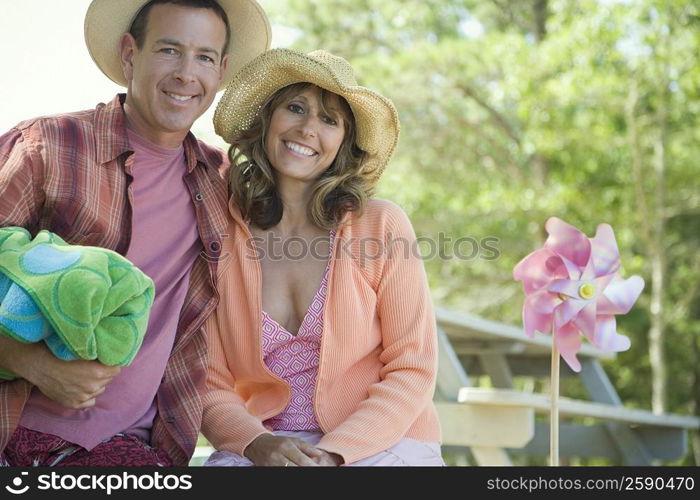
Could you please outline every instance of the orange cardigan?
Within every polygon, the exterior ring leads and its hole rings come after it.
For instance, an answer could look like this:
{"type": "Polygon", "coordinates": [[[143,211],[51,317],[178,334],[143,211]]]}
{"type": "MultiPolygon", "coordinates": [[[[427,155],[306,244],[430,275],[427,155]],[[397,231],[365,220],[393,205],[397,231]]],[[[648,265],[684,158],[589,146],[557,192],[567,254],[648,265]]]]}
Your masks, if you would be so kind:
{"type": "MultiPolygon", "coordinates": [[[[439,421],[432,401],[437,369],[437,340],[434,314],[424,269],[411,224],[402,210],[391,202],[372,199],[362,217],[357,218],[349,214],[337,230],[330,267],[319,366],[314,398],[314,411],[324,436],[317,447],[340,455],[349,463],[371,456],[394,445],[403,437],[436,442],[440,441],[439,421]]],[[[261,325],[261,272],[251,235],[237,208],[232,204],[230,210],[232,217],[222,249],[218,284],[220,304],[205,326],[209,347],[210,366],[204,405],[202,432],[215,448],[242,455],[248,444],[261,434],[269,431],[261,422],[283,411],[291,397],[289,385],[267,369],[262,358],[261,325]]]]}

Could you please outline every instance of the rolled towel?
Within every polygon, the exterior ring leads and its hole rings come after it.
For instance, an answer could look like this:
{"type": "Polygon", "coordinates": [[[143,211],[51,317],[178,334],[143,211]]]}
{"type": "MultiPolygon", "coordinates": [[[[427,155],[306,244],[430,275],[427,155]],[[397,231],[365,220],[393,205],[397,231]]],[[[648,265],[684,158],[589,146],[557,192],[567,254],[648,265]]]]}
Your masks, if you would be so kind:
{"type": "MultiPolygon", "coordinates": [[[[65,360],[97,360],[107,365],[127,365],[132,361],[143,340],[155,292],[153,281],[124,257],[108,249],[68,244],[55,234],[45,230],[40,231],[33,240],[30,233],[21,227],[0,228],[0,333],[26,343],[44,341],[56,356],[65,360]]],[[[12,374],[0,369],[0,377],[13,378],[12,374]]]]}

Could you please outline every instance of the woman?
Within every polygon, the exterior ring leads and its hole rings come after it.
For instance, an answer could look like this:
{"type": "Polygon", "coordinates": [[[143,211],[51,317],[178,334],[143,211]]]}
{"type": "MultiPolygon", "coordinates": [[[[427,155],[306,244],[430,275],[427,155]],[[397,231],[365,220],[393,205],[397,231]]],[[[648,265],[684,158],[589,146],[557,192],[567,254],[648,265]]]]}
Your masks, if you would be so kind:
{"type": "Polygon", "coordinates": [[[356,84],[351,68],[345,60],[320,50],[307,54],[280,48],[261,55],[242,69],[230,84],[217,108],[214,120],[217,133],[230,143],[230,223],[219,266],[220,305],[206,325],[211,360],[202,432],[217,449],[205,465],[443,465],[439,450],[440,428],[432,401],[436,372],[436,334],[434,316],[423,265],[417,253],[414,231],[402,210],[390,202],[369,198],[395,147],[399,130],[397,111],[389,100],[356,84]]]}

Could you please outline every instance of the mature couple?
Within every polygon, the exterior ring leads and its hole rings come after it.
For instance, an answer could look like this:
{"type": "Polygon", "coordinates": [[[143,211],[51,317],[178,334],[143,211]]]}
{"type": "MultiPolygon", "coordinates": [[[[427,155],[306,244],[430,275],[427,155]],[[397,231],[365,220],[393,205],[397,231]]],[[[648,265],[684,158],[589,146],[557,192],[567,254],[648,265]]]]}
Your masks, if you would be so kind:
{"type": "Polygon", "coordinates": [[[0,382],[0,463],[12,466],[187,465],[200,430],[216,448],[207,465],[441,465],[439,424],[432,401],[436,372],[436,335],[432,307],[422,262],[416,256],[386,251],[362,256],[365,241],[380,242],[393,237],[416,238],[402,209],[371,195],[396,146],[400,125],[392,101],[357,85],[348,62],[321,50],[306,54],[284,49],[268,50],[271,29],[263,10],[252,0],[93,0],[85,19],[86,43],[100,70],[128,91],[91,110],[24,121],[0,137],[0,227],[25,227],[32,235],[47,229],[70,244],[116,250],[154,281],[155,295],[142,344],[128,366],[111,366],[92,359],[64,361],[40,342],[25,342],[0,334],[0,367],[17,376],[0,382]],[[196,139],[188,130],[222,88],[227,88],[215,112],[215,131],[230,144],[228,156],[196,139]],[[282,245],[292,237],[325,250],[275,258],[259,242],[282,245]]]}

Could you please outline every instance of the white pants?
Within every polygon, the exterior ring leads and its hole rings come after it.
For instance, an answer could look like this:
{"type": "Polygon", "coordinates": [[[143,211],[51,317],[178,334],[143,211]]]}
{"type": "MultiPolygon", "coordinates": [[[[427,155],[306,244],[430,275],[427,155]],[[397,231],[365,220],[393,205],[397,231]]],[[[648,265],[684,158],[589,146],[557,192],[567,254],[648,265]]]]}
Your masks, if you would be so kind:
{"type": "MultiPolygon", "coordinates": [[[[350,466],[445,466],[444,462],[441,456],[439,443],[418,441],[410,438],[402,438],[399,442],[390,448],[364,459],[348,464],[350,466]]],[[[254,466],[252,462],[245,457],[228,451],[216,451],[205,461],[204,466],[254,466]]],[[[301,439],[313,445],[317,444],[323,436],[322,432],[306,431],[275,431],[272,433],[278,436],[291,437],[301,439]]]]}

